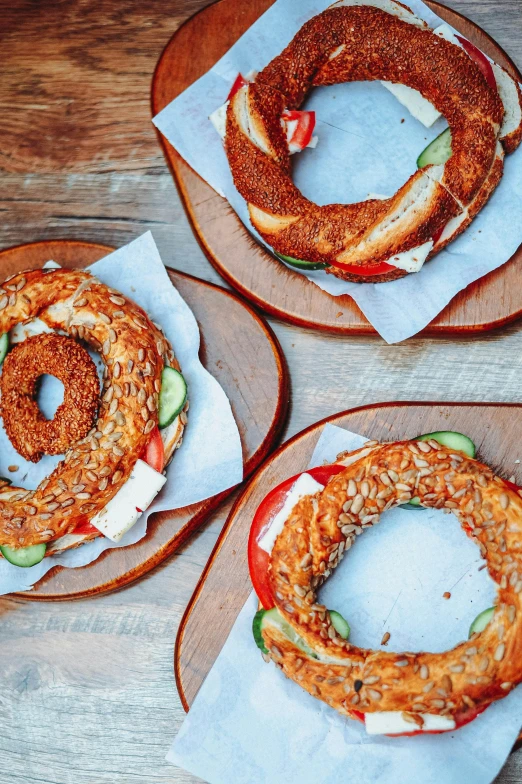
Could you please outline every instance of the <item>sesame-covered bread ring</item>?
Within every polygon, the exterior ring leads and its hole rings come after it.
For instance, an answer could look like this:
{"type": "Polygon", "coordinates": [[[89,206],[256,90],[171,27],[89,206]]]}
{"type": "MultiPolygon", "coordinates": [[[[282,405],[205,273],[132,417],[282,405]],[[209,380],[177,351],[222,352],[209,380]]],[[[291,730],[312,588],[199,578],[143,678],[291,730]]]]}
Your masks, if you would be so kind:
{"type": "Polygon", "coordinates": [[[522,499],[515,489],[479,462],[430,440],[426,442],[410,441],[385,444],[370,443],[356,453],[341,456],[337,463],[348,467],[331,478],[323,491],[300,500],[277,538],[270,557],[269,580],[278,610],[311,648],[328,662],[308,656],[271,624],[263,628],[263,639],[272,659],[301,687],[344,714],[353,716],[353,712],[399,711],[412,716],[428,713],[457,717],[470,709],[481,708],[507,695],[522,679],[522,634],[519,628],[522,621],[522,499]],[[485,557],[490,576],[499,586],[494,616],[483,632],[443,653],[398,653],[361,649],[340,638],[333,627],[328,610],[316,600],[317,590],[364,529],[378,522],[381,513],[408,500],[417,495],[424,506],[452,511],[485,557]]]}
{"type": "Polygon", "coordinates": [[[0,495],[0,544],[18,548],[45,542],[72,531],[82,522],[90,519],[110,501],[126,481],[158,421],[158,401],[163,367],[167,364],[179,370],[169,342],[140,307],[86,272],[62,269],[27,271],[11,277],[0,286],[0,333],[8,332],[17,324],[37,317],[49,327],[84,341],[100,353],[105,363],[105,374],[98,419],[89,434],[69,449],[52,474],[33,491],[14,488],[0,495]]]}
{"type": "Polygon", "coordinates": [[[349,0],[335,4],[305,23],[283,52],[267,65],[251,83],[241,88],[231,99],[227,112],[225,146],[235,185],[248,204],[251,222],[266,242],[280,254],[309,261],[346,265],[328,267],[327,272],[354,282],[382,282],[408,274],[402,268],[365,278],[364,266],[384,262],[393,263],[393,257],[435,240],[450,220],[463,212],[472,217],[489,197],[501,176],[490,176],[493,168],[503,170],[497,147],[504,110],[498,93],[490,87],[476,63],[458,46],[434,34],[427,24],[399,2],[349,0]],[[393,197],[350,204],[317,205],[305,198],[292,181],[289,149],[281,119],[284,110],[297,110],[313,86],[376,79],[403,84],[420,92],[445,117],[451,130],[452,156],[444,165],[428,166],[415,172],[393,197]],[[487,181],[486,193],[466,212],[487,181]]]}
{"type": "Polygon", "coordinates": [[[63,454],[71,445],[85,437],[93,425],[99,402],[100,384],[95,364],[86,350],[74,339],[54,333],[34,335],[13,348],[4,360],[0,377],[0,412],[7,435],[17,452],[28,461],[38,462],[44,454],[51,455],[63,454]],[[37,400],[38,382],[43,374],[51,374],[60,380],[64,387],[64,398],[50,421],[40,411],[37,400]]]}

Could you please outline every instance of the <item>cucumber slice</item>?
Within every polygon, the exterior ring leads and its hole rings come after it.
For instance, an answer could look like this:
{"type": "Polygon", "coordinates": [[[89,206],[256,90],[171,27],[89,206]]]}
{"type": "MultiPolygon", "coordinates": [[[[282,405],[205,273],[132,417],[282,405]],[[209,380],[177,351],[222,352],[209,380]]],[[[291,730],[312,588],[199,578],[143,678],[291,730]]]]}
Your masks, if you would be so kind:
{"type": "Polygon", "coordinates": [[[475,633],[479,633],[483,631],[491,620],[495,611],[495,607],[491,607],[481,612],[476,618],[475,618],[470,627],[468,636],[471,637],[475,633]]]}
{"type": "Polygon", "coordinates": [[[291,266],[292,266],[298,269],[310,271],[319,270],[323,270],[330,266],[328,263],[316,262],[311,262],[283,255],[273,251],[275,256],[280,260],[291,266]]]}
{"type": "Polygon", "coordinates": [[[9,344],[9,340],[8,333],[2,333],[0,336],[0,364],[2,364],[8,351],[9,344]]]}
{"type": "MultiPolygon", "coordinates": [[[[460,433],[453,431],[436,431],[436,432],[425,434],[418,437],[414,440],[425,441],[432,439],[444,446],[462,452],[472,459],[476,454],[476,448],[474,443],[466,436],[460,433]]],[[[426,507],[422,507],[418,498],[414,498],[407,504],[403,505],[403,508],[419,510],[424,510],[426,507]]]]}
{"type": "Polygon", "coordinates": [[[447,448],[456,450],[462,452],[471,458],[475,458],[476,453],[476,449],[475,445],[470,438],[458,432],[452,431],[438,431],[420,436],[415,440],[426,441],[432,439],[436,441],[447,448]]]}
{"type": "Polygon", "coordinates": [[[255,615],[253,620],[252,629],[255,642],[258,647],[263,653],[268,654],[269,652],[265,645],[264,640],[261,633],[262,621],[264,616],[267,611],[265,610],[259,610],[255,615]]]}
{"type": "Polygon", "coordinates": [[[422,151],[417,160],[417,167],[420,169],[428,165],[433,164],[437,165],[445,163],[452,156],[451,137],[451,130],[448,128],[437,137],[422,151]]]}
{"type": "Polygon", "coordinates": [[[35,565],[42,561],[45,555],[47,544],[41,544],[15,549],[4,545],[0,546],[0,551],[6,560],[15,566],[27,568],[35,565]]]}
{"type": "Polygon", "coordinates": [[[341,638],[348,639],[350,634],[350,627],[348,623],[341,614],[333,610],[329,611],[331,622],[333,626],[341,638]]]}
{"type": "Polygon", "coordinates": [[[262,631],[268,625],[274,626],[289,640],[306,654],[312,658],[317,659],[317,655],[296,632],[293,628],[280,614],[276,607],[269,610],[259,610],[254,617],[253,624],[253,634],[257,645],[264,653],[268,653],[262,635],[262,631]]]}
{"type": "Polygon", "coordinates": [[[163,429],[170,425],[182,410],[185,404],[187,397],[187,385],[181,373],[175,369],[170,367],[165,367],[162,372],[161,385],[161,389],[159,397],[159,428],[163,429]]]}

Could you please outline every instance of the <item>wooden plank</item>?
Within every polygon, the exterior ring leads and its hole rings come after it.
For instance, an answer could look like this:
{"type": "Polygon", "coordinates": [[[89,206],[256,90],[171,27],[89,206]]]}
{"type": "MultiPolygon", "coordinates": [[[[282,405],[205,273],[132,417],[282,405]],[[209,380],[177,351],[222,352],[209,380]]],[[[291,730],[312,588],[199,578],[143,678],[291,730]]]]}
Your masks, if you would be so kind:
{"type": "MultiPolygon", "coordinates": [[[[167,160],[172,171],[191,224],[208,259],[228,283],[263,310],[293,324],[341,334],[371,334],[376,332],[350,296],[332,297],[302,276],[274,260],[252,237],[223,198],[198,176],[165,139],[159,135],[167,160]]],[[[164,51],[155,72],[152,90],[153,113],[158,112],[211,67],[271,4],[274,0],[254,0],[247,5],[240,0],[220,0],[188,20],[174,35],[164,51]],[[223,35],[215,36],[215,29],[223,30],[223,35]]],[[[459,334],[485,331],[511,323],[522,315],[522,293],[517,285],[522,269],[522,249],[518,250],[510,262],[460,292],[421,334],[459,334]]],[[[500,46],[476,24],[442,4],[428,0],[428,6],[522,81],[514,64],[500,46]]]]}
{"type": "MultiPolygon", "coordinates": [[[[228,395],[239,430],[243,447],[246,476],[257,467],[273,446],[283,425],[288,398],[286,365],[277,341],[271,330],[258,315],[231,293],[182,273],[169,269],[169,276],[193,311],[201,330],[201,358],[206,367],[219,381],[228,395]]],[[[232,490],[229,490],[203,502],[181,509],[155,513],[149,520],[147,536],[132,546],[106,551],[94,562],[80,569],[53,568],[32,591],[19,594],[22,599],[67,599],[91,596],[119,588],[143,576],[185,543],[232,490]]],[[[14,248],[0,253],[0,268],[6,277],[20,270],[41,267],[47,260],[52,259],[65,266],[82,268],[111,251],[107,247],[76,242],[42,242],[14,248]]]]}

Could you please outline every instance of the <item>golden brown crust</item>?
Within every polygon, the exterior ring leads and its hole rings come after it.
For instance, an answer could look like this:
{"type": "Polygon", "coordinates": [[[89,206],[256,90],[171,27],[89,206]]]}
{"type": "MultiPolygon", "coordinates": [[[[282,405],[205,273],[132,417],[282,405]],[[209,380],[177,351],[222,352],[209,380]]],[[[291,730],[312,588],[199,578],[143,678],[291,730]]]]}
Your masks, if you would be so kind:
{"type": "Polygon", "coordinates": [[[13,276],[0,286],[0,332],[7,332],[18,323],[37,317],[51,327],[83,340],[101,353],[106,366],[99,414],[95,427],[68,451],[53,473],[32,492],[17,488],[8,500],[0,500],[0,539],[2,544],[18,547],[44,542],[73,531],[78,524],[90,519],[110,501],[128,478],[158,419],[158,399],[162,371],[165,363],[179,369],[168,341],[140,307],[86,272],[58,269],[30,271],[13,276]]]}
{"type": "Polygon", "coordinates": [[[263,638],[273,660],[307,691],[348,716],[350,712],[399,711],[413,714],[430,713],[453,716],[502,698],[522,680],[522,636],[519,632],[522,597],[522,497],[486,466],[435,442],[403,442],[384,444],[370,443],[353,455],[342,455],[340,461],[348,467],[330,479],[324,491],[302,499],[292,512],[272,550],[269,569],[269,580],[278,610],[318,655],[332,657],[333,661],[319,661],[306,655],[269,623],[263,629],[263,638]],[[363,530],[378,522],[381,513],[416,496],[425,506],[453,511],[486,560],[489,573],[499,588],[494,616],[484,631],[445,653],[396,653],[360,649],[339,637],[331,623],[327,608],[315,600],[320,586],[363,530]]]}
{"type": "Polygon", "coordinates": [[[98,405],[100,386],[95,364],[86,350],[71,338],[53,333],[34,336],[12,348],[5,359],[0,377],[0,412],[7,435],[17,452],[28,461],[38,462],[44,454],[51,455],[61,454],[86,435],[93,425],[98,405]],[[52,420],[47,420],[39,409],[37,401],[38,381],[43,374],[51,374],[60,380],[64,386],[64,398],[52,420]]]}
{"type": "MultiPolygon", "coordinates": [[[[414,249],[433,236],[477,196],[492,166],[503,110],[499,96],[488,85],[479,68],[462,49],[437,36],[423,26],[414,25],[373,6],[344,6],[329,8],[306,23],[282,53],[261,71],[254,82],[233,96],[227,112],[226,151],[236,187],[248,203],[252,223],[266,241],[281,254],[316,262],[337,262],[362,266],[391,260],[394,255],[414,249]],[[289,152],[280,118],[284,108],[297,109],[313,86],[358,80],[383,80],[402,83],[421,92],[445,116],[451,129],[453,153],[440,175],[440,182],[427,186],[427,171],[417,172],[393,198],[352,204],[317,206],[304,197],[291,181],[289,152]],[[402,222],[394,220],[399,194],[410,195],[419,209],[407,211],[401,204],[402,222]],[[393,231],[379,232],[388,221],[393,222],[393,231]]],[[[403,269],[367,278],[332,265],[327,272],[353,282],[381,282],[405,275],[403,269]]]]}

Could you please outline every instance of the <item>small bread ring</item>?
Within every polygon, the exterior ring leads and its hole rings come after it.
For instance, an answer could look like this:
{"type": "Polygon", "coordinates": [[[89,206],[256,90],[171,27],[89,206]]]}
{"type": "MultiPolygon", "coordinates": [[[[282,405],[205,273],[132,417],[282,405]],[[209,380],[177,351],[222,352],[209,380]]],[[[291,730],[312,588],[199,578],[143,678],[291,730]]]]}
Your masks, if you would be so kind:
{"type": "Polygon", "coordinates": [[[27,460],[37,463],[44,454],[51,455],[61,454],[86,435],[93,425],[99,401],[100,385],[95,364],[86,350],[71,338],[53,333],[34,336],[13,348],[4,361],[0,378],[0,412],[6,432],[15,449],[27,460]],[[45,374],[51,374],[64,384],[64,398],[52,420],[47,420],[41,412],[36,399],[38,379],[45,374]]]}
{"type": "Polygon", "coordinates": [[[84,341],[102,355],[105,369],[99,415],[95,425],[85,437],[71,447],[53,472],[33,492],[14,487],[0,495],[0,544],[16,548],[47,542],[63,534],[72,532],[78,524],[90,519],[108,503],[128,479],[137,460],[143,451],[158,420],[158,401],[164,364],[179,369],[170,345],[161,331],[140,307],[117,291],[108,287],[87,272],[60,269],[30,271],[13,276],[0,285],[0,333],[9,332],[16,324],[38,318],[49,327],[84,341]]]}
{"type": "Polygon", "coordinates": [[[489,178],[489,184],[468,215],[472,218],[491,194],[500,177],[490,177],[497,156],[497,143],[504,111],[499,95],[491,89],[479,68],[461,48],[437,36],[403,4],[390,2],[396,12],[392,13],[375,6],[386,4],[368,0],[368,5],[350,0],[337,3],[308,21],[279,56],[275,58],[258,74],[255,81],[239,89],[230,101],[227,113],[225,148],[236,188],[248,203],[251,222],[266,242],[279,253],[308,261],[331,263],[326,272],[354,282],[381,282],[404,276],[406,271],[398,268],[370,278],[364,276],[364,266],[388,262],[393,266],[393,257],[433,241],[450,220],[466,210],[489,178]],[[403,84],[422,93],[448,121],[452,139],[452,157],[443,165],[426,167],[414,173],[392,198],[355,203],[318,206],[303,196],[292,181],[289,151],[281,120],[284,110],[297,110],[313,86],[365,80],[381,80],[403,84]]]}
{"type": "Polygon", "coordinates": [[[522,679],[522,499],[516,491],[483,464],[433,442],[408,441],[385,444],[373,442],[354,453],[342,456],[335,462],[348,467],[331,478],[323,492],[301,498],[277,538],[271,554],[268,577],[278,611],[323,661],[308,656],[274,626],[263,627],[263,638],[270,655],[284,673],[317,698],[352,718],[355,712],[399,711],[414,715],[428,713],[454,717],[473,708],[482,708],[508,694],[522,679]],[[493,617],[484,631],[443,653],[396,653],[358,648],[337,635],[326,607],[316,602],[316,592],[363,530],[378,522],[382,512],[410,500],[416,494],[424,506],[452,511],[480,549],[491,577],[498,585],[498,598],[493,617]]]}

